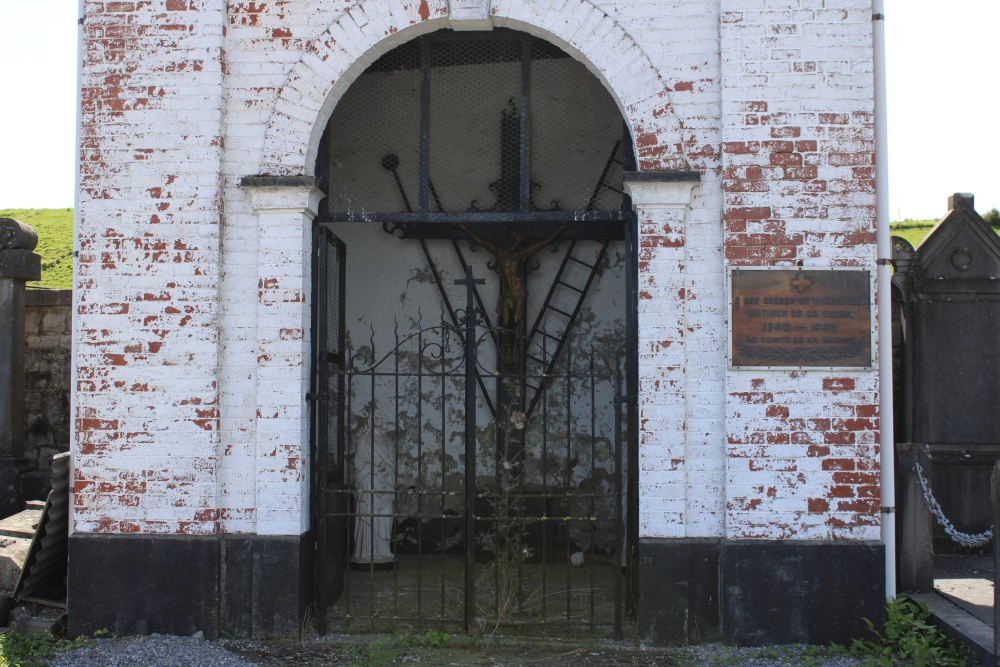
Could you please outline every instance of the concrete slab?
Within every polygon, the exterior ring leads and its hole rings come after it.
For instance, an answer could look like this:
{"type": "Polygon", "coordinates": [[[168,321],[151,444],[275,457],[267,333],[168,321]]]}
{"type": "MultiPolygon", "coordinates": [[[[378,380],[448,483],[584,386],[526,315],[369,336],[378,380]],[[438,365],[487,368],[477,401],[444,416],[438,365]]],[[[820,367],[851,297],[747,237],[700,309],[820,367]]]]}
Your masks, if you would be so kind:
{"type": "Polygon", "coordinates": [[[946,598],[988,625],[992,626],[992,614],[994,598],[994,583],[988,579],[968,578],[966,579],[935,579],[935,589],[946,598]]]}
{"type": "Polygon", "coordinates": [[[959,646],[964,647],[971,657],[984,667],[998,667],[998,663],[993,654],[993,631],[992,627],[945,597],[937,593],[909,593],[908,598],[924,603],[931,612],[931,621],[959,646]]]}
{"type": "Polygon", "coordinates": [[[42,510],[27,509],[19,513],[1,520],[0,521],[0,536],[31,539],[34,534],[35,529],[42,516],[42,510]]]}
{"type": "Polygon", "coordinates": [[[31,545],[31,538],[21,538],[5,536],[0,536],[0,596],[7,597],[12,597],[14,588],[22,570],[31,545]]]}

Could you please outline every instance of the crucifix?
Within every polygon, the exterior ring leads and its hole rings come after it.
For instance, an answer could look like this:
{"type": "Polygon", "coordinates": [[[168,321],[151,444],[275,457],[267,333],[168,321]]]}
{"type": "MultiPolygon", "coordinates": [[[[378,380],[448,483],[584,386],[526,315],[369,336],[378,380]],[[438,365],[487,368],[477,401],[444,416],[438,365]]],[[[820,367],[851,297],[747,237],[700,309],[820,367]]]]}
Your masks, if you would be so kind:
{"type": "Polygon", "coordinates": [[[485,248],[496,256],[496,270],[500,277],[500,292],[497,303],[498,324],[501,330],[501,346],[500,355],[507,370],[516,370],[520,365],[520,350],[517,338],[523,334],[523,318],[526,308],[528,294],[526,277],[527,271],[527,260],[540,250],[557,239],[562,233],[570,227],[571,223],[565,221],[553,234],[542,240],[531,245],[525,246],[526,239],[524,235],[518,232],[510,232],[491,241],[480,236],[471,230],[463,223],[456,224],[471,240],[485,248]]]}

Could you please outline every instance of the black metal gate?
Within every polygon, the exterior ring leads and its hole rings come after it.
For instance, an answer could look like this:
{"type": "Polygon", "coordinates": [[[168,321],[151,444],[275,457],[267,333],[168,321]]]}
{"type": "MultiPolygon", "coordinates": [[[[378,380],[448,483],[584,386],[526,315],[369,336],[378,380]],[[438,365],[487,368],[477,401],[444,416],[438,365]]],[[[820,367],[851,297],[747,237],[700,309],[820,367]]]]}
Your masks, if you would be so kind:
{"type": "MultiPolygon", "coordinates": [[[[523,33],[498,28],[487,33],[436,32],[400,46],[375,61],[341,99],[323,135],[315,169],[328,194],[315,221],[319,229],[332,224],[362,253],[381,242],[359,230],[374,223],[404,243],[418,244],[441,297],[442,325],[426,326],[418,313],[416,326],[386,342],[385,312],[374,313],[368,345],[344,345],[342,297],[337,324],[328,321],[328,295],[319,283],[329,279],[325,232],[318,232],[315,399],[314,516],[318,563],[317,596],[320,626],[354,630],[544,628],[558,624],[560,634],[623,634],[637,592],[633,564],[637,533],[637,225],[621,174],[636,167],[631,136],[614,100],[586,67],[552,44],[523,33]],[[585,302],[612,256],[625,273],[625,325],[601,338],[573,340],[576,326],[594,314],[585,302]],[[498,296],[493,324],[471,273],[477,247],[492,254],[485,266],[498,274],[498,296]],[[529,275],[543,264],[541,249],[563,253],[540,302],[529,308],[529,275]],[[466,308],[455,307],[443,277],[456,272],[441,262],[453,251],[459,272],[465,270],[466,308]]],[[[413,321],[413,309],[400,315],[413,321]]]]}
{"type": "MultiPolygon", "coordinates": [[[[626,469],[635,462],[626,460],[622,370],[597,350],[575,359],[570,347],[545,377],[508,373],[494,343],[497,332],[482,328],[475,308],[462,312],[464,329],[445,324],[395,336],[396,347],[383,353],[370,345],[347,351],[344,369],[329,368],[329,386],[342,388],[343,406],[330,399],[330,424],[346,422],[343,445],[329,450],[346,453],[342,479],[328,479],[322,496],[319,523],[327,537],[346,536],[338,545],[334,539],[316,555],[325,561],[327,610],[320,606],[321,619],[340,630],[393,631],[404,629],[528,632],[557,625],[562,635],[623,635],[628,572],[633,569],[626,555],[626,469]],[[524,396],[534,382],[539,396],[530,414],[524,396]]],[[[544,360],[550,352],[540,348],[536,353],[544,360]]]]}
{"type": "Polygon", "coordinates": [[[331,231],[317,226],[314,231],[313,314],[313,368],[310,401],[312,406],[311,499],[311,519],[315,542],[315,600],[321,633],[326,631],[326,608],[343,593],[347,563],[344,547],[348,538],[348,497],[346,493],[344,400],[345,332],[345,246],[331,231]]]}

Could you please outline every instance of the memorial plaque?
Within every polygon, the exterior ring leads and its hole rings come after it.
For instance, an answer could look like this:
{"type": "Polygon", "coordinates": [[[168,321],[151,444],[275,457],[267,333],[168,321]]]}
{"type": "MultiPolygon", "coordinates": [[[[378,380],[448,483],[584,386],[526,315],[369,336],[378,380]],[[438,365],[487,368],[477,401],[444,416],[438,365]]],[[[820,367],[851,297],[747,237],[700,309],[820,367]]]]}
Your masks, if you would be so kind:
{"type": "Polygon", "coordinates": [[[730,330],[731,336],[730,359],[732,367],[872,367],[871,279],[869,270],[732,269],[731,273],[730,330]]]}

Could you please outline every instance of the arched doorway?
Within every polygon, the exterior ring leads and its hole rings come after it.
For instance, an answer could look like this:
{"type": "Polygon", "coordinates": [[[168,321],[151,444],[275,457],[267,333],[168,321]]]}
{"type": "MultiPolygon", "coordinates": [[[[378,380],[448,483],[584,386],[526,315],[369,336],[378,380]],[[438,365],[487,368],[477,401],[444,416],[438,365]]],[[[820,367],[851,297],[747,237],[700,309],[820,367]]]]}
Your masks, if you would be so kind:
{"type": "Polygon", "coordinates": [[[622,188],[622,171],[634,168],[631,138],[614,99],[585,67],[557,47],[524,33],[500,29],[484,33],[439,31],[402,45],[374,62],[342,97],[326,128],[315,169],[328,193],[316,221],[313,399],[313,528],[318,536],[317,601],[322,629],[474,628],[487,624],[529,629],[562,625],[566,631],[622,635],[631,611],[637,512],[636,418],[623,396],[635,394],[635,219],[622,188]]]}

